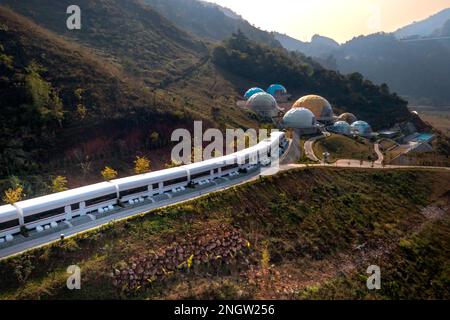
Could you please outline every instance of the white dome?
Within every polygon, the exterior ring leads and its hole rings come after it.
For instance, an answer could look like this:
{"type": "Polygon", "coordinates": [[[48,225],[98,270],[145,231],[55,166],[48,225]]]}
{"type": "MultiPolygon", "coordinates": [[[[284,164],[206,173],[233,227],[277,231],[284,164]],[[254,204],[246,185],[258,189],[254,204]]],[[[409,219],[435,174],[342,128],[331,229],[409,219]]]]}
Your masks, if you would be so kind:
{"type": "Polygon", "coordinates": [[[305,108],[293,108],[287,112],[283,118],[283,125],[288,128],[306,129],[314,127],[316,123],[316,119],[313,113],[309,110],[305,108]]]}
{"type": "Polygon", "coordinates": [[[277,103],[273,96],[264,92],[254,94],[250,97],[247,103],[248,108],[259,114],[263,116],[269,117],[273,117],[277,116],[279,111],[277,103]]]}

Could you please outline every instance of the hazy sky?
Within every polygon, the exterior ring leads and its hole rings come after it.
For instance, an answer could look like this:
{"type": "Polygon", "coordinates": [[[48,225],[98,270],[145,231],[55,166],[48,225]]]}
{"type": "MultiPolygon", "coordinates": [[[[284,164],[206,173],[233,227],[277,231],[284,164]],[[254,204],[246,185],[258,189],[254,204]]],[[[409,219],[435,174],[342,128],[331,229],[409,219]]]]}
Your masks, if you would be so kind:
{"type": "Polygon", "coordinates": [[[384,31],[389,32],[397,29],[412,22],[421,20],[445,8],[450,7],[450,0],[269,0],[207,0],[229,8],[235,11],[256,26],[266,30],[282,32],[301,40],[310,40],[311,36],[317,33],[322,35],[331,37],[340,42],[344,42],[358,35],[384,31]]]}

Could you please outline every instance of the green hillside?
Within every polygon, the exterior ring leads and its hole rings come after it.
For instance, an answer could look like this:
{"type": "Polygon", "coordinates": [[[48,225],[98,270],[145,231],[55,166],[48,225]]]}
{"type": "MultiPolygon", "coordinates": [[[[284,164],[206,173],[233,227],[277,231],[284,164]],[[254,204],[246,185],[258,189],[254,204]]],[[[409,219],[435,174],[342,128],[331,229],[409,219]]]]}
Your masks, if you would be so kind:
{"type": "Polygon", "coordinates": [[[276,40],[273,34],[266,32],[255,27],[233,12],[229,9],[214,4],[196,0],[143,0],[148,4],[167,18],[179,27],[209,41],[223,41],[239,30],[245,33],[248,37],[254,41],[266,44],[272,47],[281,47],[280,43],[276,40]]]}
{"type": "MultiPolygon", "coordinates": [[[[0,124],[2,129],[0,177],[12,174],[32,172],[40,165],[52,160],[61,160],[65,155],[67,161],[71,156],[70,151],[77,148],[83,149],[80,143],[88,144],[93,140],[109,140],[115,136],[126,139],[128,126],[135,125],[137,130],[145,124],[151,123],[155,130],[162,129],[161,122],[174,128],[177,124],[186,123],[189,117],[167,92],[157,92],[148,90],[142,83],[126,76],[117,65],[106,61],[84,47],[65,41],[48,31],[37,26],[28,20],[6,9],[0,7],[0,63],[1,77],[0,124]],[[105,129],[114,125],[121,122],[124,128],[106,132],[105,129]]],[[[106,151],[114,146],[105,144],[101,147],[106,151]]],[[[103,150],[97,150],[91,156],[95,157],[95,153],[103,150]]]]}
{"type": "Polygon", "coordinates": [[[81,30],[72,31],[67,29],[66,24],[67,15],[65,10],[73,3],[68,0],[57,1],[39,0],[15,1],[1,0],[0,3],[9,6],[19,13],[30,18],[40,25],[56,33],[99,50],[100,54],[121,64],[126,71],[145,78],[146,82],[156,85],[162,83],[165,79],[177,76],[185,69],[198,62],[202,54],[207,54],[206,47],[179,29],[148,6],[142,5],[140,1],[116,0],[91,1],[83,0],[76,2],[82,12],[82,26],[81,30]]]}
{"type": "Polygon", "coordinates": [[[420,170],[399,170],[393,171],[326,168],[307,168],[283,173],[183,204],[159,210],[107,226],[0,262],[0,297],[4,299],[121,299],[139,298],[158,299],[197,298],[240,299],[363,298],[369,299],[404,298],[448,299],[450,295],[448,287],[449,242],[448,215],[450,177],[448,172],[420,170]],[[365,289],[367,266],[377,263],[382,267],[382,289],[375,292],[365,289]],[[77,264],[82,270],[82,290],[69,291],[66,287],[67,266],[77,264]],[[340,288],[356,288],[357,290],[337,290],[340,288]]]}

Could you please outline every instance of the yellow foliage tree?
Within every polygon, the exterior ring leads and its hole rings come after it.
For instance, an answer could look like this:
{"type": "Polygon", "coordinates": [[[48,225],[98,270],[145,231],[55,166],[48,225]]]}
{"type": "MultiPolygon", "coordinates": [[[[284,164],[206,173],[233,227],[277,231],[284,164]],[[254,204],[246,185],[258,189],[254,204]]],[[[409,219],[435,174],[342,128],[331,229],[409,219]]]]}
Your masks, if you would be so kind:
{"type": "Polygon", "coordinates": [[[67,186],[67,178],[63,176],[57,176],[52,180],[51,187],[51,192],[55,193],[64,191],[68,189],[67,186]]]}
{"type": "Polygon", "coordinates": [[[15,188],[10,188],[6,190],[3,198],[2,199],[5,203],[9,204],[13,204],[21,200],[22,200],[23,192],[23,188],[19,186],[15,188]]]}
{"type": "Polygon", "coordinates": [[[167,169],[177,167],[182,165],[182,163],[180,162],[171,160],[170,162],[165,164],[165,168],[167,169]]]}
{"type": "Polygon", "coordinates": [[[135,162],[134,160],[135,168],[135,173],[137,174],[141,174],[146,173],[151,171],[151,165],[149,160],[145,157],[141,157],[137,156],[135,162]]]}
{"type": "Polygon", "coordinates": [[[109,181],[116,178],[118,174],[116,170],[115,170],[110,167],[106,166],[101,172],[102,177],[103,175],[104,180],[109,181]]]}

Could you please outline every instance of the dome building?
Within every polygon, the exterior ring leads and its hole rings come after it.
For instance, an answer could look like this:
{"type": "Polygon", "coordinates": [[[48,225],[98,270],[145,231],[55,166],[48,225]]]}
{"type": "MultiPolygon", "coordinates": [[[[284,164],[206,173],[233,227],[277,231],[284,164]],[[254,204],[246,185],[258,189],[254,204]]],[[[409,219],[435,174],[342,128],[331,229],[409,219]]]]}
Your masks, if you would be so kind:
{"type": "Polygon", "coordinates": [[[330,127],[330,131],[340,134],[345,135],[350,135],[351,133],[351,125],[344,121],[337,121],[330,127]]]}
{"type": "Polygon", "coordinates": [[[368,137],[371,136],[372,132],[372,128],[371,127],[367,122],[363,121],[355,121],[351,126],[353,133],[364,137],[368,137]]]}
{"type": "Polygon", "coordinates": [[[316,117],[317,121],[325,123],[329,123],[333,122],[333,110],[329,102],[324,98],[320,96],[316,95],[308,95],[301,98],[295,102],[292,108],[305,108],[310,110],[316,117]]]}
{"type": "Polygon", "coordinates": [[[314,115],[310,110],[303,108],[293,108],[287,112],[284,116],[281,124],[285,128],[295,129],[299,131],[300,134],[311,134],[316,133],[319,129],[316,119],[314,115]]]}
{"type": "Polygon", "coordinates": [[[246,91],[245,95],[244,93],[244,98],[248,100],[250,98],[255,94],[257,93],[261,93],[266,92],[262,89],[257,87],[253,87],[246,91]]]}
{"type": "Polygon", "coordinates": [[[269,94],[264,92],[260,92],[255,94],[251,96],[247,102],[247,107],[251,110],[260,115],[264,117],[270,118],[277,117],[280,110],[274,97],[269,94]]]}
{"type": "Polygon", "coordinates": [[[354,114],[350,113],[343,113],[338,117],[338,121],[344,121],[348,123],[350,125],[355,122],[357,121],[357,117],[354,114]]]}
{"type": "Polygon", "coordinates": [[[278,102],[284,102],[288,100],[290,96],[290,94],[289,96],[286,89],[283,85],[279,84],[271,84],[267,90],[267,93],[271,94],[278,102]]]}

